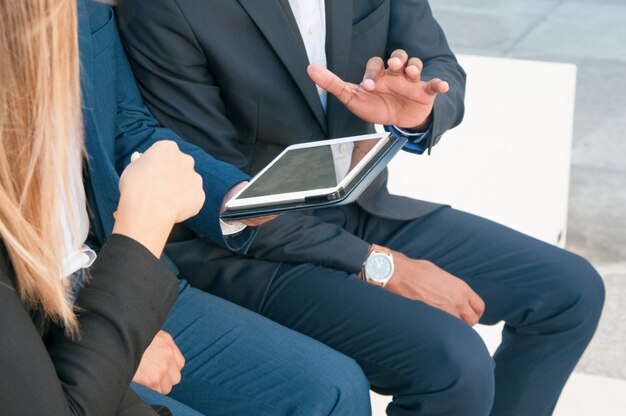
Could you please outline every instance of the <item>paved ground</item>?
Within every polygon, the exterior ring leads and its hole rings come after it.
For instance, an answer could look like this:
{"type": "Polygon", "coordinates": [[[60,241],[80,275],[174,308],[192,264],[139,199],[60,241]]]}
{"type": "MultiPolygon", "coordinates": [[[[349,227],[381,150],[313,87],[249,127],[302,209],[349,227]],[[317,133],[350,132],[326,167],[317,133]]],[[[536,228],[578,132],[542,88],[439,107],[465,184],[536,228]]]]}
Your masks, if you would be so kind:
{"type": "MultiPolygon", "coordinates": [[[[607,303],[598,333],[577,369],[582,372],[626,379],[626,2],[621,0],[430,0],[434,13],[446,32],[453,50],[459,53],[573,63],[578,66],[577,98],[575,115],[568,237],[568,248],[589,258],[603,275],[607,289],[607,303]]],[[[542,144],[536,143],[539,152],[542,144]]]]}

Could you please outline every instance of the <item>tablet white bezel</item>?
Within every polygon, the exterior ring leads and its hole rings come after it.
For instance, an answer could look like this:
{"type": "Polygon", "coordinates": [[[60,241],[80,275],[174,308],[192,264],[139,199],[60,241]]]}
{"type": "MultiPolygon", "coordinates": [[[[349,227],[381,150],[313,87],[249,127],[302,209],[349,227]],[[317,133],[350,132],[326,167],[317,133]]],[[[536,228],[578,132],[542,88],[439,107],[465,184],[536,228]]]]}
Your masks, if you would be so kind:
{"type": "Polygon", "coordinates": [[[231,199],[225,205],[226,209],[235,210],[239,208],[251,208],[290,203],[304,202],[305,198],[318,196],[329,195],[340,190],[350,183],[369,161],[375,156],[379,149],[385,145],[391,137],[390,133],[380,133],[347,137],[292,145],[286,148],[267,166],[262,170],[242,189],[231,199]],[[239,196],[278,161],[287,152],[293,149],[297,149],[331,145],[372,139],[380,139],[378,143],[370,150],[364,158],[359,161],[341,181],[338,185],[328,188],[319,188],[306,191],[293,192],[246,198],[239,199],[239,196]]]}

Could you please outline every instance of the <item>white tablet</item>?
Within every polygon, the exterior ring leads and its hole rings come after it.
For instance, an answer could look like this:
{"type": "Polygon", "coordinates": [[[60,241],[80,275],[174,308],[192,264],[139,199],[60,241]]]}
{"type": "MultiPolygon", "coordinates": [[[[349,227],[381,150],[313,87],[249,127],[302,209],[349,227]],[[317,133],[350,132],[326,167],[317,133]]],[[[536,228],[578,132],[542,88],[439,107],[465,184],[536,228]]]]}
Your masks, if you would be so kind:
{"type": "Polygon", "coordinates": [[[372,169],[382,159],[390,160],[384,157],[399,139],[388,133],[382,133],[305,143],[289,146],[251,180],[249,184],[226,203],[225,218],[245,217],[236,213],[246,211],[251,214],[263,214],[263,208],[278,211],[301,207],[340,200],[346,196],[372,169]]]}

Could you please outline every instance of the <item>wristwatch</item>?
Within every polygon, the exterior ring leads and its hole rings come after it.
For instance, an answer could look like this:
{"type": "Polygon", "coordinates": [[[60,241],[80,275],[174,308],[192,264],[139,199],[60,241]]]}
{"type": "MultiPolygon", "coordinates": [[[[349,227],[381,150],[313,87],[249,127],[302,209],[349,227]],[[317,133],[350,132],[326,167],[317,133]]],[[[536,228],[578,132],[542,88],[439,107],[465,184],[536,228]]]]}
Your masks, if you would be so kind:
{"type": "Polygon", "coordinates": [[[368,256],[365,261],[359,274],[359,277],[364,281],[384,287],[391,278],[394,271],[394,265],[392,253],[390,249],[372,243],[368,256]]]}

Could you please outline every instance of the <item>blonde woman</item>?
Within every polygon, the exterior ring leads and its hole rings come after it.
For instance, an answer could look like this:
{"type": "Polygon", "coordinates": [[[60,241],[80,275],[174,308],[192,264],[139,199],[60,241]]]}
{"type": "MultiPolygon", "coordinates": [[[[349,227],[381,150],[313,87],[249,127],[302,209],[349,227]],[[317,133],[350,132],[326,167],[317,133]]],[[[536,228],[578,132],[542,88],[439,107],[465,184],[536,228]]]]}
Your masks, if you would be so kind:
{"type": "Polygon", "coordinates": [[[219,208],[231,190],[248,176],[183,142],[173,132],[159,127],[142,103],[118,39],[111,6],[84,0],[0,0],[0,49],[3,55],[0,78],[0,298],[0,414],[14,415],[119,414],[155,414],[129,387],[129,383],[148,402],[166,405],[176,416],[206,414],[369,414],[368,386],[356,363],[326,347],[249,312],[176,281],[166,258],[157,261],[173,224],[194,216],[187,224],[229,248],[248,245],[253,229],[226,236],[219,226],[219,208]]]}
{"type": "Polygon", "coordinates": [[[113,234],[102,248],[92,267],[88,284],[81,292],[75,309],[72,303],[75,285],[86,265],[96,256],[85,244],[89,227],[81,175],[83,150],[75,3],[71,1],[45,0],[0,0],[0,50],[3,56],[0,73],[0,414],[8,415],[116,414],[120,408],[132,414],[152,413],[128,388],[143,352],[158,331],[177,295],[177,280],[158,260],[172,225],[193,215],[200,209],[204,198],[199,175],[194,172],[192,159],[178,151],[174,143],[163,142],[150,148],[140,160],[127,168],[120,182],[121,196],[113,234]],[[159,180],[159,189],[145,186],[151,180],[159,180]],[[151,206],[168,206],[167,210],[152,210],[151,206]],[[176,190],[176,199],[167,195],[176,190]]]}

